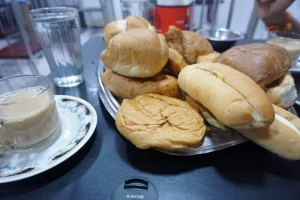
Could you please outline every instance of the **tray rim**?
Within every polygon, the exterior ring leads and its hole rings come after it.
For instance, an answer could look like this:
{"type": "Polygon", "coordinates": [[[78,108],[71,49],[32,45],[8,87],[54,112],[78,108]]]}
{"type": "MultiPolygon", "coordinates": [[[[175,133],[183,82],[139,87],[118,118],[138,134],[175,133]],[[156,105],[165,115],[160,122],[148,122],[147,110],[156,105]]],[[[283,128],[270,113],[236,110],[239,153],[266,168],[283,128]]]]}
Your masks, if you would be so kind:
{"type": "MultiPolygon", "coordinates": [[[[237,140],[232,140],[225,143],[222,143],[209,146],[201,146],[191,149],[185,150],[167,151],[159,149],[155,149],[157,150],[164,153],[171,155],[184,156],[190,156],[204,154],[213,152],[225,149],[234,146],[247,142],[249,140],[240,134],[233,130],[232,129],[231,134],[235,134],[235,136],[239,139],[237,140]]],[[[113,95],[108,89],[106,89],[101,80],[101,76],[104,71],[104,65],[100,58],[99,60],[97,74],[98,77],[99,87],[98,93],[101,100],[104,106],[113,119],[115,119],[117,110],[118,109],[120,105],[119,103],[113,95]]],[[[204,140],[205,140],[207,136],[205,136],[204,140]]],[[[225,131],[224,134],[226,134],[225,131]]]]}

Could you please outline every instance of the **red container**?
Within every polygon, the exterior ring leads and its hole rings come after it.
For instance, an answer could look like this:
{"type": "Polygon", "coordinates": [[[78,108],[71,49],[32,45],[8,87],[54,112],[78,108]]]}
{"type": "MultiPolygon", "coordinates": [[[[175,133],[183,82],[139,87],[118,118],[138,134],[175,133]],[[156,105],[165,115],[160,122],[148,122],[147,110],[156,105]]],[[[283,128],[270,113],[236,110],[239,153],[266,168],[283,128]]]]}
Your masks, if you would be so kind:
{"type": "Polygon", "coordinates": [[[168,26],[173,25],[180,29],[185,30],[190,30],[192,21],[192,5],[184,6],[163,6],[155,5],[155,26],[158,32],[160,33],[164,33],[168,31],[168,26]]]}

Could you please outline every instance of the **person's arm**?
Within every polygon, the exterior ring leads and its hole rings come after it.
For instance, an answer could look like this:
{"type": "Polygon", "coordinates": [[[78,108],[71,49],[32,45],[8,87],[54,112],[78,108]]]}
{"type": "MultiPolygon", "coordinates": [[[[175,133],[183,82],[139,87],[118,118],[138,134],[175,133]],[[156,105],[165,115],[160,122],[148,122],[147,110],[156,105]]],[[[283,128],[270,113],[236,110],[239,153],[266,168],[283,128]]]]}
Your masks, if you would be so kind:
{"type": "Polygon", "coordinates": [[[255,4],[256,12],[259,18],[263,19],[262,20],[269,29],[284,29],[293,31],[298,32],[300,32],[300,23],[287,12],[286,9],[295,1],[293,0],[255,0],[255,4]]]}

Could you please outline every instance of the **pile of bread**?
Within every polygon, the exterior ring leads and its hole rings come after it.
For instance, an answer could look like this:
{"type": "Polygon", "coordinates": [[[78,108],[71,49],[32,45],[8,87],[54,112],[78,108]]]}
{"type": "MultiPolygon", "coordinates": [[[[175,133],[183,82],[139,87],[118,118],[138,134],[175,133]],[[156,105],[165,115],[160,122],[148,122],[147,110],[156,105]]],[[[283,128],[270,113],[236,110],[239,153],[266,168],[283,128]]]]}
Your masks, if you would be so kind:
{"type": "Polygon", "coordinates": [[[255,43],[236,46],[222,53],[214,52],[209,42],[202,36],[192,31],[180,30],[171,25],[169,31],[163,34],[158,34],[148,21],[140,17],[130,16],[123,20],[114,21],[106,25],[102,36],[107,46],[100,56],[106,69],[101,76],[101,81],[114,95],[123,100],[116,114],[115,122],[119,132],[136,146],[141,149],[156,148],[168,151],[183,149],[191,149],[202,145],[208,125],[226,130],[233,129],[257,144],[282,157],[289,159],[300,159],[300,119],[286,110],[296,102],[297,94],[293,78],[289,72],[291,65],[290,57],[287,51],[279,46],[262,43],[255,43]]]}

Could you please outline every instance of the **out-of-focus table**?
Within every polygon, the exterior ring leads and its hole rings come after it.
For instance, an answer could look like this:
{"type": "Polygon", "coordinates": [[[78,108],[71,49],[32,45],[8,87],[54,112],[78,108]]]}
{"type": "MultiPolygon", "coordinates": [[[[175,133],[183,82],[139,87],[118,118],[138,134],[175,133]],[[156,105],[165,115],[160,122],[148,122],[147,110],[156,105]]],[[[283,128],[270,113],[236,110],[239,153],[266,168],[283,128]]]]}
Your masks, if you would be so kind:
{"type": "Polygon", "coordinates": [[[66,89],[56,88],[56,93],[76,96],[86,100],[95,108],[98,114],[98,125],[92,137],[85,146],[69,159],[57,166],[47,171],[33,177],[19,181],[4,184],[0,184],[0,199],[65,199],[110,199],[112,194],[125,179],[132,176],[138,176],[146,178],[156,187],[159,199],[164,200],[234,199],[281,199],[295,200],[300,198],[300,161],[289,161],[272,154],[252,143],[248,142],[223,150],[207,154],[187,157],[173,156],[162,153],[155,150],[140,150],[122,138],[115,127],[114,121],[104,107],[98,96],[97,68],[100,53],[105,47],[100,37],[94,37],[87,41],[83,47],[84,70],[85,82],[77,87],[66,89]]]}

